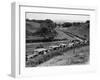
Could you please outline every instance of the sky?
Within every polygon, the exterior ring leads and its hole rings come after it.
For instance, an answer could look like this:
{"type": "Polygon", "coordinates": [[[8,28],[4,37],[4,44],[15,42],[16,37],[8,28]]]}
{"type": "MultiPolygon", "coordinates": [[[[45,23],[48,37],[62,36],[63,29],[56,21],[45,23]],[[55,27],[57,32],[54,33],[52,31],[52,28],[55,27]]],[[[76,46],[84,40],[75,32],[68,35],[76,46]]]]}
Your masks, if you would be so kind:
{"type": "Polygon", "coordinates": [[[55,22],[83,22],[87,20],[89,20],[90,16],[82,15],[77,15],[65,14],[67,15],[59,14],[52,14],[38,13],[26,13],[26,19],[32,19],[41,20],[50,19],[54,21],[55,22]]]}

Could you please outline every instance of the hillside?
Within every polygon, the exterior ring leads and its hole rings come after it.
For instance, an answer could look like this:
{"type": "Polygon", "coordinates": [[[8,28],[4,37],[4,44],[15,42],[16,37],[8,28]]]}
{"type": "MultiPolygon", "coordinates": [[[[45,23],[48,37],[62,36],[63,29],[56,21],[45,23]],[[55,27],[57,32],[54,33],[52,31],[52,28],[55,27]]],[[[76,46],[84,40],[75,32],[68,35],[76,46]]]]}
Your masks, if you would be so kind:
{"type": "Polygon", "coordinates": [[[83,24],[78,25],[80,26],[72,26],[68,28],[66,29],[68,30],[64,29],[61,31],[65,32],[69,32],[79,36],[85,38],[89,40],[89,28],[87,23],[83,23],[83,24]]]}
{"type": "Polygon", "coordinates": [[[28,22],[27,20],[26,25],[26,30],[29,32],[35,33],[40,27],[40,23],[34,22],[28,22]]]}
{"type": "MultiPolygon", "coordinates": [[[[26,34],[27,38],[26,36],[27,40],[43,40],[44,38],[44,37],[38,34],[39,29],[41,29],[41,27],[45,26],[46,27],[45,23],[32,22],[34,21],[30,22],[27,21],[26,26],[26,34]],[[40,25],[42,24],[43,26],[40,25]]],[[[61,39],[59,40],[64,39],[72,40],[73,38],[67,35],[62,31],[58,28],[56,28],[54,29],[57,34],[54,39],[61,39]]],[[[49,34],[48,33],[48,35],[49,35],[49,34]]]]}

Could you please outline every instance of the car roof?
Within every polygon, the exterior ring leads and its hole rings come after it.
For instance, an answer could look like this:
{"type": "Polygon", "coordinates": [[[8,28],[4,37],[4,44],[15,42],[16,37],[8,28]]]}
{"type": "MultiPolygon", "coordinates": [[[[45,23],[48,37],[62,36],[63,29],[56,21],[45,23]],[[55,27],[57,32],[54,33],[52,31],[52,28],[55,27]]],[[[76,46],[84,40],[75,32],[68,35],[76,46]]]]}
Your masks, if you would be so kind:
{"type": "Polygon", "coordinates": [[[62,45],[67,45],[65,44],[59,44],[62,45]]]}
{"type": "Polygon", "coordinates": [[[52,48],[58,47],[60,46],[54,45],[52,46],[48,46],[52,48]]]}
{"type": "Polygon", "coordinates": [[[44,51],[48,49],[43,48],[36,48],[38,49],[35,49],[33,50],[39,52],[44,51]]]}

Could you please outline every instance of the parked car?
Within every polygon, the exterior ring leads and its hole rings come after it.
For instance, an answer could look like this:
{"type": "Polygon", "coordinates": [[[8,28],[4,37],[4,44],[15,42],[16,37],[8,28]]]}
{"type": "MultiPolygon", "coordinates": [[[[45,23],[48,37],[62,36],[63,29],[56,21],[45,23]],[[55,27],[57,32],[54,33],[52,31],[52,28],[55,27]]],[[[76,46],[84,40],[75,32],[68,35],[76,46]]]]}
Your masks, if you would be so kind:
{"type": "Polygon", "coordinates": [[[39,49],[34,49],[33,53],[32,54],[27,56],[28,61],[30,59],[34,59],[32,58],[39,56],[37,55],[42,55],[47,53],[47,49],[43,48],[37,48],[39,49]]]}

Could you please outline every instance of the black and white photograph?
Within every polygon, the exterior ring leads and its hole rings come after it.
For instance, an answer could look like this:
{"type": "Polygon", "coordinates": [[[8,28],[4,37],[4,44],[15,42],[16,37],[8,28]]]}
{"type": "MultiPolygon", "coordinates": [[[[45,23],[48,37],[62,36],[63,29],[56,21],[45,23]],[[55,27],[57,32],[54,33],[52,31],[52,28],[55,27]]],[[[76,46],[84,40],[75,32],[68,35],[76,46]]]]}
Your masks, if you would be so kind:
{"type": "Polygon", "coordinates": [[[26,33],[25,40],[25,49],[26,47],[25,62],[26,62],[25,65],[26,67],[30,67],[53,66],[60,66],[77,65],[88,65],[90,60],[89,58],[90,56],[89,50],[90,44],[89,32],[90,28],[90,16],[85,14],[78,14],[56,13],[37,12],[26,12],[25,15],[25,24],[26,28],[25,35],[26,33]]]}

